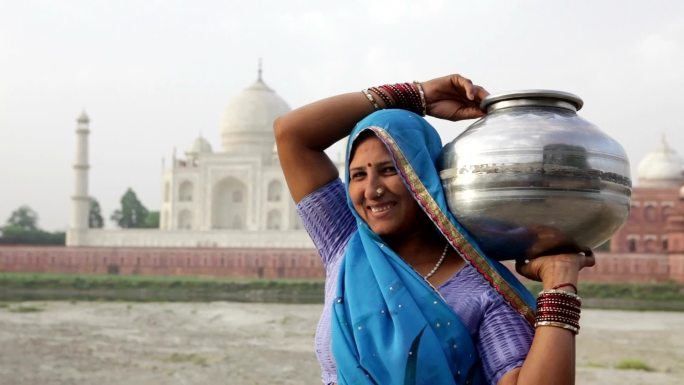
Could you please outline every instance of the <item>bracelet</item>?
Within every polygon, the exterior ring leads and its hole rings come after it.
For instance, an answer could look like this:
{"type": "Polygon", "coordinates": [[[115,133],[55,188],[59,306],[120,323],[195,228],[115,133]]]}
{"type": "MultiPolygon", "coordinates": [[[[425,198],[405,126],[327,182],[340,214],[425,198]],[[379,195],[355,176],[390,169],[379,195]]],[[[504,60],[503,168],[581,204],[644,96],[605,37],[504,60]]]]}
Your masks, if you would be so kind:
{"type": "Polygon", "coordinates": [[[420,101],[422,108],[422,116],[428,115],[427,114],[427,106],[424,89],[423,88],[422,83],[421,83],[417,81],[412,82],[416,85],[420,97],[420,101]]]}
{"type": "Polygon", "coordinates": [[[368,89],[376,94],[382,99],[385,104],[385,108],[390,108],[394,107],[395,103],[388,94],[384,93],[386,92],[377,87],[372,87],[368,89]]]}
{"type": "Polygon", "coordinates": [[[582,301],[578,294],[558,289],[564,286],[575,286],[572,284],[562,284],[551,289],[543,290],[539,293],[537,300],[537,311],[535,315],[535,328],[539,326],[553,326],[569,330],[575,334],[578,334],[580,326],[579,324],[582,301]]]}
{"type": "Polygon", "coordinates": [[[368,90],[369,89],[363,89],[362,92],[366,97],[369,101],[373,107],[375,111],[381,110],[380,109],[380,107],[375,100],[371,94],[368,90]]]}
{"type": "Polygon", "coordinates": [[[565,323],[552,321],[537,321],[535,324],[535,328],[539,326],[552,326],[564,329],[569,330],[575,334],[576,336],[579,332],[579,327],[576,327],[565,323]]]}
{"type": "Polygon", "coordinates": [[[543,307],[538,309],[537,314],[540,315],[562,315],[571,317],[579,319],[580,315],[580,311],[573,309],[568,309],[552,307],[543,307]]]}
{"type": "Polygon", "coordinates": [[[377,95],[384,103],[386,108],[397,108],[411,111],[422,116],[426,116],[426,108],[425,95],[421,85],[417,82],[405,83],[387,84],[376,87],[371,87],[362,91],[376,110],[382,109],[375,100],[373,94],[377,95]]]}
{"type": "Polygon", "coordinates": [[[537,300],[537,303],[541,305],[557,305],[565,307],[577,307],[577,308],[581,307],[581,302],[575,300],[563,298],[556,298],[544,296],[540,296],[537,300]]]}
{"type": "Polygon", "coordinates": [[[569,287],[573,288],[576,294],[578,294],[578,289],[576,285],[572,283],[562,283],[554,286],[552,289],[556,290],[562,287],[569,287]]]}
{"type": "Polygon", "coordinates": [[[581,297],[577,294],[561,290],[555,289],[547,289],[537,293],[541,297],[553,297],[562,298],[564,297],[573,299],[581,303],[581,297]]]}
{"type": "Polygon", "coordinates": [[[541,313],[536,315],[536,321],[542,321],[551,320],[556,321],[563,322],[574,325],[579,326],[579,316],[573,316],[561,314],[543,314],[541,313]]]}

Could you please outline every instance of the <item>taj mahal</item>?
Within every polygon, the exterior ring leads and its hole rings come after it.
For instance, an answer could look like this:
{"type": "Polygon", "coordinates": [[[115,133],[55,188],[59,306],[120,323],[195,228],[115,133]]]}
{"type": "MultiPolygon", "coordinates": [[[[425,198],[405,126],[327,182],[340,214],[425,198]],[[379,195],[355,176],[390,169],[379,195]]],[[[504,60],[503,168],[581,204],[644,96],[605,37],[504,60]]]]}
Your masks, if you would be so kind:
{"type": "Polygon", "coordinates": [[[163,171],[161,186],[160,229],[88,229],[89,196],[88,191],[88,140],[90,118],[83,112],[77,120],[76,138],[75,189],[72,199],[72,213],[70,226],[67,232],[67,246],[151,247],[205,247],[242,248],[259,247],[282,248],[313,248],[313,244],[303,228],[287,189],[278,159],[272,125],[276,117],[290,111],[288,104],[263,81],[260,67],[256,82],[242,91],[226,107],[220,131],[222,149],[214,150],[209,142],[201,136],[196,138],[181,157],[173,155],[170,166],[163,171]]]}

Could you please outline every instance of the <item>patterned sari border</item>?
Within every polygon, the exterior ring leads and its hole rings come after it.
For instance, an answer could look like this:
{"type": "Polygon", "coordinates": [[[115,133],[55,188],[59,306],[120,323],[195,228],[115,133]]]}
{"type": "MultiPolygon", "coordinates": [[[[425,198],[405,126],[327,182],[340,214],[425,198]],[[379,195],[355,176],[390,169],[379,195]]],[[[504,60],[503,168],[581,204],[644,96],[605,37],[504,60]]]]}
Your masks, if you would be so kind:
{"type": "Polygon", "coordinates": [[[407,183],[412,193],[427,214],[451,244],[489,283],[509,304],[532,324],[534,324],[534,312],[512,287],[487,260],[465,237],[450,221],[447,216],[441,209],[432,196],[428,193],[427,189],[393,138],[381,127],[370,127],[385,144],[389,150],[402,176],[407,183]]]}

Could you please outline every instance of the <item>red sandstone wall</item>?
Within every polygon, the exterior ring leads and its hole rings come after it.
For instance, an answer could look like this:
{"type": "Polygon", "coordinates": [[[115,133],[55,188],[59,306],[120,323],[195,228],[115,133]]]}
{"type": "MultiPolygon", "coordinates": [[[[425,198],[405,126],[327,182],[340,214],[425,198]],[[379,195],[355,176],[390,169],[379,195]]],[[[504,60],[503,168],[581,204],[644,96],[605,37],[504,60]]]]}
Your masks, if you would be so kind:
{"type": "MultiPolygon", "coordinates": [[[[252,249],[180,248],[137,248],[0,246],[0,271],[139,275],[214,276],[260,278],[324,278],[325,274],[318,255],[314,249],[252,249]]],[[[596,257],[597,263],[595,267],[582,270],[581,282],[660,282],[673,281],[684,283],[684,254],[598,253],[596,257]]]]}
{"type": "Polygon", "coordinates": [[[670,275],[669,255],[665,254],[610,253],[602,253],[596,255],[596,263],[595,267],[583,269],[580,274],[580,278],[581,282],[632,282],[636,283],[663,282],[674,280],[676,279],[670,275]]]}
{"type": "Polygon", "coordinates": [[[324,278],[324,271],[317,253],[311,249],[246,249],[184,248],[121,248],[99,247],[43,247],[21,246],[1,246],[0,251],[0,271],[23,272],[43,272],[96,274],[218,276],[262,278],[324,278]]]}
{"type": "Polygon", "coordinates": [[[684,282],[684,254],[672,254],[668,256],[669,260],[670,276],[673,281],[680,282],[684,282]]]}

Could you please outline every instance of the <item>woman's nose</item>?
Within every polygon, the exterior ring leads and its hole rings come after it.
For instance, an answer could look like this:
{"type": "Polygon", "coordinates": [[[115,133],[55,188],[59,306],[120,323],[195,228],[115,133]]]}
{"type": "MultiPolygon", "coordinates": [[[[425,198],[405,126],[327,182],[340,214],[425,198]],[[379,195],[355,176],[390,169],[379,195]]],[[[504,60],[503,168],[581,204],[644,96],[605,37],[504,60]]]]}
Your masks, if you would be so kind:
{"type": "Polygon", "coordinates": [[[364,194],[366,200],[373,200],[377,199],[383,194],[378,192],[380,191],[384,192],[384,186],[381,186],[380,179],[375,176],[368,175],[370,176],[367,179],[367,183],[365,187],[364,194]]]}

